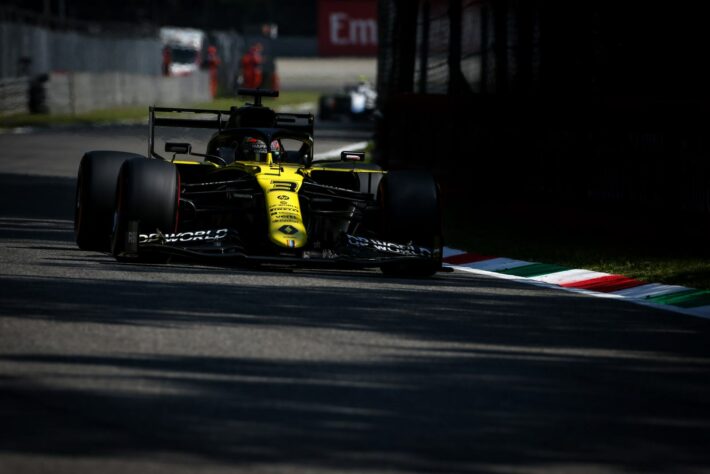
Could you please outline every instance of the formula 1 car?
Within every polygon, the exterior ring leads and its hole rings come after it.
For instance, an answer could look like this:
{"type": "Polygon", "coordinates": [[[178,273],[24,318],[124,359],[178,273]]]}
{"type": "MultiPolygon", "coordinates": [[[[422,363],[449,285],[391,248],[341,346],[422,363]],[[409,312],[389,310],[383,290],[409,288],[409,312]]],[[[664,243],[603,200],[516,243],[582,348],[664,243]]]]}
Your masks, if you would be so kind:
{"type": "Polygon", "coordinates": [[[226,262],[348,268],[380,267],[385,274],[400,276],[429,276],[441,269],[442,247],[441,216],[438,187],[430,174],[415,170],[385,171],[375,164],[364,162],[364,153],[343,152],[338,160],[313,161],[313,114],[278,113],[262,104],[262,96],[278,97],[278,91],[249,90],[240,90],[240,94],[254,97],[254,102],[228,111],[149,107],[149,157],[118,151],[89,151],[83,157],[79,166],[74,220],[76,241],[80,249],[106,251],[122,261],[166,261],[176,256],[226,262]],[[165,142],[166,157],[155,151],[156,129],[163,127],[186,127],[192,129],[214,129],[204,153],[193,152],[191,142],[165,142]]]}
{"type": "Polygon", "coordinates": [[[342,92],[322,95],[319,99],[318,113],[320,120],[332,120],[349,119],[355,121],[368,120],[372,119],[375,112],[375,105],[377,97],[377,93],[366,80],[362,79],[356,84],[350,85],[346,85],[342,92]]]}

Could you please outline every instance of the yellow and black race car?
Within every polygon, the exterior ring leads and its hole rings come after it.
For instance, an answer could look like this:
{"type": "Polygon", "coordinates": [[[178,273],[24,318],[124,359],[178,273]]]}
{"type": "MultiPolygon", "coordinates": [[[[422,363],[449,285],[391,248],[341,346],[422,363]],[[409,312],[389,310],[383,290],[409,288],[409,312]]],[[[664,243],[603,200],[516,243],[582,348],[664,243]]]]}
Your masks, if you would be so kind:
{"type": "Polygon", "coordinates": [[[247,263],[271,263],[315,267],[322,266],[352,268],[380,267],[386,274],[401,276],[429,276],[441,269],[442,247],[441,216],[438,187],[430,173],[413,170],[384,171],[377,165],[364,162],[364,153],[343,152],[338,160],[313,161],[313,115],[278,113],[262,105],[262,96],[278,97],[278,91],[240,90],[240,94],[254,97],[254,102],[228,111],[150,107],[148,157],[120,151],[90,151],[83,156],[78,173],[75,216],[76,242],[81,249],[111,252],[118,259],[128,261],[164,261],[173,256],[247,263]],[[156,128],[214,129],[203,154],[194,152],[190,143],[169,141],[164,144],[166,157],[155,151],[156,128]]]}

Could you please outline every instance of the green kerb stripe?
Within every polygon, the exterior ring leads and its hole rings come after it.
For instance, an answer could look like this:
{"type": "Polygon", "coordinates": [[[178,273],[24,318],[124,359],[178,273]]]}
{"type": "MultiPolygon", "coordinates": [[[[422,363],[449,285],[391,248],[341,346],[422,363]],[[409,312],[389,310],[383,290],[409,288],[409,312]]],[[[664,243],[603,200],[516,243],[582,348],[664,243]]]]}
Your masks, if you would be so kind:
{"type": "Polygon", "coordinates": [[[665,304],[687,308],[710,305],[710,291],[704,290],[689,289],[666,295],[661,295],[648,298],[649,301],[660,304],[665,304]]]}
{"type": "Polygon", "coordinates": [[[554,273],[562,271],[569,270],[569,268],[551,264],[536,263],[527,265],[510,269],[497,272],[504,274],[523,277],[532,277],[554,273]]]}

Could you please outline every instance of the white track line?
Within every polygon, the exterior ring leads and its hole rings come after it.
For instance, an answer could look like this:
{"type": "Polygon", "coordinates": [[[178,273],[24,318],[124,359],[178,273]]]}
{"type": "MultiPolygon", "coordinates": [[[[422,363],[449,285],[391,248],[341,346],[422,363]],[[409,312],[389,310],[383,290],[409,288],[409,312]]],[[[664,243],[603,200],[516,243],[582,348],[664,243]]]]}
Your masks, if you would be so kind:
{"type": "Polygon", "coordinates": [[[366,140],[361,142],[356,142],[334,150],[330,150],[322,153],[316,153],[314,156],[314,162],[320,160],[335,158],[340,158],[341,153],[344,151],[358,151],[363,150],[367,147],[368,143],[366,140]]]}

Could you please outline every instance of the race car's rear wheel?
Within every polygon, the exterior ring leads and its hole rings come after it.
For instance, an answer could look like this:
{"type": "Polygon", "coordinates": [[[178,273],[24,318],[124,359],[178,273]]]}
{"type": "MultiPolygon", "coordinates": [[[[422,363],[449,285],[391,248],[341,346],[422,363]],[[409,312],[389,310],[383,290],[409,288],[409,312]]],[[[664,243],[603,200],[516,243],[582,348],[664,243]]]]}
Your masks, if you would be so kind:
{"type": "Polygon", "coordinates": [[[441,266],[442,230],[441,213],[438,187],[432,175],[424,171],[408,170],[391,171],[383,178],[379,192],[382,215],[382,230],[384,237],[388,241],[415,245],[432,249],[435,254],[430,258],[388,263],[381,266],[382,271],[387,275],[405,277],[421,277],[430,276],[437,272],[441,266]]]}
{"type": "Polygon", "coordinates": [[[121,166],[126,160],[141,156],[133,153],[114,151],[93,151],[85,153],[80,162],[77,180],[75,203],[74,228],[77,245],[83,250],[109,251],[115,204],[115,194],[117,180],[121,166]]]}
{"type": "Polygon", "coordinates": [[[121,168],[118,180],[116,205],[112,243],[112,252],[115,257],[120,258],[128,256],[136,257],[138,234],[150,234],[159,231],[166,235],[176,231],[179,201],[179,174],[176,166],[167,162],[151,159],[140,158],[126,161],[121,168]]]}

